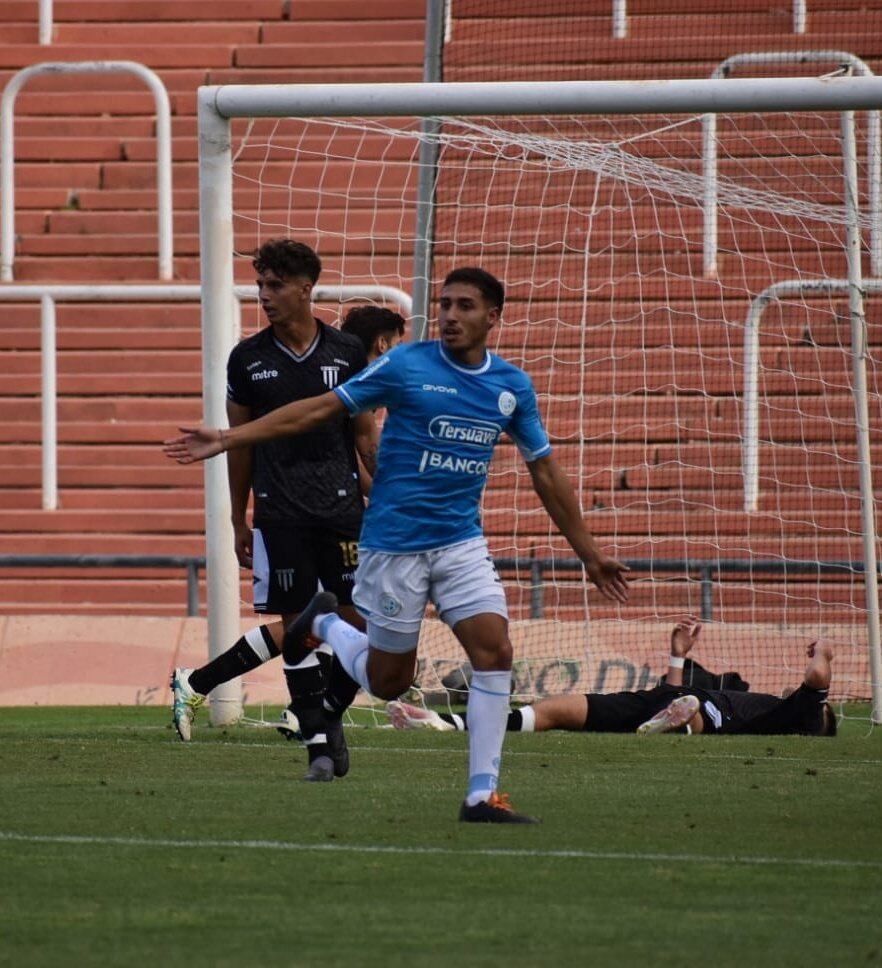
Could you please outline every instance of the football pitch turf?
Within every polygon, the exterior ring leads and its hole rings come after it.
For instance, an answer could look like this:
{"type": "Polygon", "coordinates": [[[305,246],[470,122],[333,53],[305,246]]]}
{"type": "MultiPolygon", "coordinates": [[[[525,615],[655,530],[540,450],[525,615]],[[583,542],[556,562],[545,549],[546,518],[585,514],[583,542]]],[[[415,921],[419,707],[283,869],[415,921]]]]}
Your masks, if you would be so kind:
{"type": "Polygon", "coordinates": [[[465,783],[466,735],[350,728],[351,774],[330,784],[302,784],[304,750],[267,730],[206,728],[204,712],[190,745],[180,743],[161,708],[0,709],[0,965],[414,966],[723,965],[882,965],[882,732],[859,720],[845,722],[837,739],[650,737],[550,733],[507,736],[502,785],[517,808],[542,818],[538,826],[461,825],[455,820],[465,783]]]}

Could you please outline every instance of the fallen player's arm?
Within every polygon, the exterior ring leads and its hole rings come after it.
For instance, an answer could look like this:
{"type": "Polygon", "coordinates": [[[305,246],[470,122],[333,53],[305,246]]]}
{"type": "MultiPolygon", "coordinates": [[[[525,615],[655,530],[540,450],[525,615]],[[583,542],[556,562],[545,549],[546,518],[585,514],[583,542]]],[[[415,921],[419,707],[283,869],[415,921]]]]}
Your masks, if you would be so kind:
{"type": "Polygon", "coordinates": [[[626,575],[629,570],[627,566],[602,552],[585,525],[570,480],[553,456],[549,455],[528,463],[534,489],[555,524],[584,564],[589,577],[607,599],[623,602],[628,599],[629,587],[626,575]]]}
{"type": "Polygon", "coordinates": [[[683,686],[683,673],[686,657],[691,650],[701,631],[701,624],[698,619],[692,617],[675,625],[672,632],[669,662],[665,680],[668,686],[683,686]]]}
{"type": "Polygon", "coordinates": [[[223,452],[238,448],[249,447],[277,438],[301,434],[318,426],[339,413],[348,412],[336,393],[331,391],[322,395],[297,401],[274,410],[260,418],[225,430],[205,427],[191,428],[181,427],[182,436],[164,441],[163,450],[167,456],[182,464],[187,464],[207,459],[223,452]]]}

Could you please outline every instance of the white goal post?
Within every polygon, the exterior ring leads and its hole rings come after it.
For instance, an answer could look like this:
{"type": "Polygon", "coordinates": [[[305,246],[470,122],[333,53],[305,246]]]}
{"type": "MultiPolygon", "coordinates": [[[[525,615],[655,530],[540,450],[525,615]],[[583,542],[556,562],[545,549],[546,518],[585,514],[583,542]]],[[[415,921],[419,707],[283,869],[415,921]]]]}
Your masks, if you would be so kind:
{"type": "MultiPolygon", "coordinates": [[[[220,426],[225,419],[224,401],[225,363],[231,349],[234,276],[232,119],[289,118],[405,118],[546,117],[562,115],[599,119],[628,114],[700,117],[706,114],[817,112],[850,113],[882,109],[882,77],[816,79],[796,78],[635,82],[580,82],[532,83],[226,86],[200,88],[198,105],[204,406],[206,423],[220,426]]],[[[239,570],[233,554],[225,464],[221,457],[206,465],[206,543],[210,653],[217,656],[239,636],[239,570]]],[[[858,608],[866,620],[865,640],[874,722],[882,722],[882,694],[874,500],[870,467],[860,474],[864,600],[858,608]]],[[[860,259],[860,224],[847,222],[848,273],[854,406],[852,417],[863,463],[868,464],[869,432],[866,399],[866,355],[860,259]]],[[[240,711],[238,685],[230,685],[212,695],[212,722],[221,723],[235,719],[240,711]]],[[[839,203],[846,212],[856,208],[857,188],[848,182],[839,185],[839,203]]],[[[843,137],[853,139],[848,121],[843,127],[843,137]]],[[[850,157],[857,157],[853,142],[850,157]]],[[[700,187],[700,170],[694,181],[700,187]]]]}

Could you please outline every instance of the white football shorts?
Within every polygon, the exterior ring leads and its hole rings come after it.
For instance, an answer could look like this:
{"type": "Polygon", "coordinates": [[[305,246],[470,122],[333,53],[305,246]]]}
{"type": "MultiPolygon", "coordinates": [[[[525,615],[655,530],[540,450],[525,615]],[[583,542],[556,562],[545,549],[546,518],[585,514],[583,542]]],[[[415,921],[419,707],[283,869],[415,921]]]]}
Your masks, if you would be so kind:
{"type": "Polygon", "coordinates": [[[367,621],[370,645],[383,651],[402,653],[415,649],[418,643],[421,623],[428,603],[434,604],[441,619],[451,628],[461,620],[486,612],[508,617],[504,591],[484,538],[478,537],[461,543],[425,552],[400,554],[361,549],[353,593],[354,604],[367,621]]]}

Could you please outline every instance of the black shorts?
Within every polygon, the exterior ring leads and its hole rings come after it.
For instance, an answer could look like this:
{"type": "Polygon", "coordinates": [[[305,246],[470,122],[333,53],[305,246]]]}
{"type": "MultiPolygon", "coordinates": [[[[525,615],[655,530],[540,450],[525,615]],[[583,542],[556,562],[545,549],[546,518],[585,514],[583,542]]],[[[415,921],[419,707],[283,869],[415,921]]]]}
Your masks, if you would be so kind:
{"type": "Polygon", "coordinates": [[[341,605],[351,605],[355,571],[358,563],[358,545],[359,527],[340,530],[327,526],[299,526],[270,524],[253,530],[253,607],[255,612],[281,615],[301,612],[319,588],[335,593],[341,605]]]}
{"type": "Polygon", "coordinates": [[[677,687],[660,686],[652,689],[605,694],[587,694],[588,712],[583,730],[597,732],[635,732],[638,727],[683,694],[683,690],[677,687]]]}
{"type": "Polygon", "coordinates": [[[824,708],[828,694],[827,690],[815,690],[803,684],[786,698],[780,700],[771,708],[753,717],[740,722],[735,721],[725,725],[721,731],[730,734],[753,735],[785,735],[790,734],[813,735],[821,735],[824,727],[824,708]]]}

